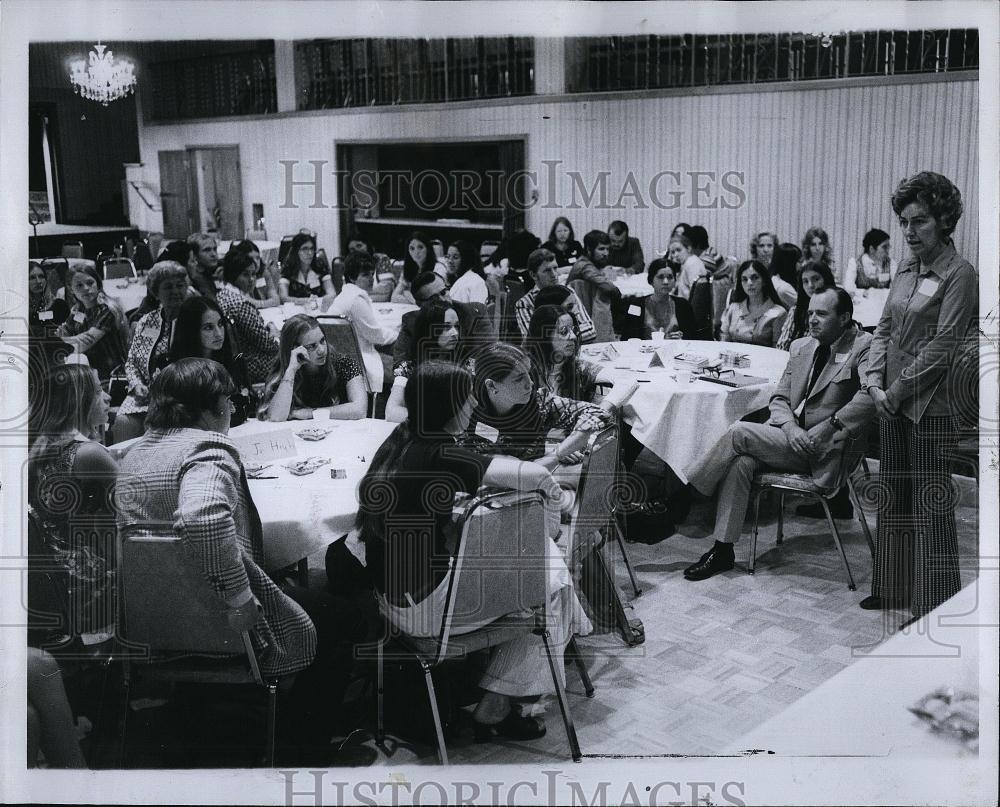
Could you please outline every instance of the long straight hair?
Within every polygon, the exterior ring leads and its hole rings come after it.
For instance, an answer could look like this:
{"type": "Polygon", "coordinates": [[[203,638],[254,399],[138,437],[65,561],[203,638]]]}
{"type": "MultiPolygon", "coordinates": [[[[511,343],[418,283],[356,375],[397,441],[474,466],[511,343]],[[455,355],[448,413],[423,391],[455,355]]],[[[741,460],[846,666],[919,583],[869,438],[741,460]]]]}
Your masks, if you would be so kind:
{"type": "MultiPolygon", "coordinates": [[[[320,323],[313,317],[303,314],[296,314],[285,321],[280,333],[278,354],[271,374],[266,383],[264,399],[266,405],[270,400],[289,367],[291,352],[300,345],[300,340],[304,334],[315,328],[322,330],[320,323]]],[[[335,386],[336,372],[333,366],[335,352],[328,343],[325,371],[327,389],[335,386]]],[[[293,387],[293,401],[301,400],[299,396],[302,375],[297,373],[293,387]]]]}
{"type": "Polygon", "coordinates": [[[410,284],[420,273],[433,271],[437,262],[436,254],[428,236],[421,231],[412,231],[406,239],[404,244],[403,277],[410,284]],[[409,253],[409,244],[413,241],[419,241],[425,248],[425,258],[422,265],[418,265],[409,253]]]}
{"type": "MultiPolygon", "coordinates": [[[[546,387],[548,376],[556,365],[553,355],[552,339],[561,317],[566,316],[573,320],[572,315],[560,306],[550,305],[542,305],[535,308],[530,320],[527,334],[523,343],[523,350],[531,359],[532,364],[531,371],[533,382],[536,387],[546,387]]],[[[555,393],[565,397],[578,398],[581,393],[577,368],[577,355],[580,343],[579,331],[574,320],[574,331],[576,335],[576,349],[572,355],[565,357],[558,367],[559,383],[555,393]]]]}
{"type": "Polygon", "coordinates": [[[300,232],[293,237],[289,250],[281,266],[281,276],[290,281],[297,280],[301,271],[307,273],[310,268],[319,276],[321,272],[321,266],[317,263],[316,252],[316,239],[309,234],[300,232]],[[314,256],[311,265],[307,267],[301,267],[299,260],[298,251],[305,243],[312,243],[314,250],[314,256]]]}
{"type": "Polygon", "coordinates": [[[211,358],[223,365],[232,375],[234,365],[233,340],[229,321],[216,302],[206,297],[196,296],[185,299],[178,312],[174,329],[174,337],[169,354],[171,362],[187,357],[202,358],[211,358]],[[225,336],[222,348],[210,357],[203,356],[203,348],[201,344],[200,336],[203,314],[210,310],[216,312],[219,316],[224,328],[225,336]]]}
{"type": "Polygon", "coordinates": [[[60,364],[49,368],[44,381],[44,394],[35,396],[30,414],[30,434],[32,441],[29,459],[33,459],[51,443],[55,437],[77,430],[88,437],[92,437],[90,424],[86,420],[102,391],[95,374],[95,370],[88,366],[73,364],[60,364]]]}
{"type": "Polygon", "coordinates": [[[817,272],[823,279],[823,290],[828,290],[836,287],[836,283],[829,265],[823,260],[816,261],[810,260],[803,265],[798,273],[796,285],[797,297],[794,312],[794,326],[796,333],[802,334],[806,327],[810,297],[804,291],[802,280],[802,276],[806,270],[817,272]]]}
{"type": "Polygon", "coordinates": [[[747,260],[740,265],[736,274],[736,282],[732,292],[732,302],[739,303],[748,300],[748,296],[742,285],[742,274],[751,268],[756,271],[761,278],[762,284],[762,291],[764,298],[772,301],[783,308],[785,307],[775,289],[768,269],[760,262],[756,260],[747,260]]]}

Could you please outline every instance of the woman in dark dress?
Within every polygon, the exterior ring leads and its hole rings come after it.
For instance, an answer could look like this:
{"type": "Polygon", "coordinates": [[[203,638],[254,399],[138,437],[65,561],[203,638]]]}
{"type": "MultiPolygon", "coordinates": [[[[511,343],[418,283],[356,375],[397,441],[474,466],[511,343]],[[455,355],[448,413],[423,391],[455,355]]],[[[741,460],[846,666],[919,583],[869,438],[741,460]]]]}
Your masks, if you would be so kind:
{"type": "Polygon", "coordinates": [[[555,255],[557,266],[561,268],[570,266],[579,258],[585,254],[583,247],[575,238],[574,232],[571,224],[567,218],[561,216],[555,219],[547,240],[541,247],[549,250],[555,255]]]}

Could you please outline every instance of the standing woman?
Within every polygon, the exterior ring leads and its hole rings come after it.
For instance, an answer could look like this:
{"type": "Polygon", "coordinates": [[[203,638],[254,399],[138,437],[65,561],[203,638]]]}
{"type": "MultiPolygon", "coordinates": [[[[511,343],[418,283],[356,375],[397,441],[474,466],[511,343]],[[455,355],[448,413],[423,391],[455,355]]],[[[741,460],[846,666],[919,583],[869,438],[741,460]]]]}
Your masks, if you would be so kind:
{"type": "Polygon", "coordinates": [[[297,305],[306,305],[315,298],[322,298],[322,309],[326,310],[336,295],[331,277],[328,269],[324,270],[323,264],[316,257],[316,240],[311,234],[300,232],[294,237],[281,269],[281,276],[279,282],[279,295],[282,303],[291,302],[297,305]]]}
{"type": "Polygon", "coordinates": [[[961,586],[949,460],[956,437],[949,393],[954,360],[978,314],[978,275],[970,263],[958,255],[950,237],[963,212],[960,191],[944,176],[931,172],[921,172],[902,181],[890,199],[912,256],[899,267],[872,342],[868,360],[867,387],[878,413],[882,461],[879,484],[889,487],[879,511],[871,595],[859,604],[866,609],[909,608],[915,617],[925,614],[958,592],[961,586]]]}
{"type": "Polygon", "coordinates": [[[445,263],[438,260],[429,238],[422,231],[413,231],[407,240],[406,253],[403,264],[402,277],[396,286],[391,298],[391,302],[398,303],[416,304],[411,292],[410,287],[416,277],[424,272],[434,272],[447,282],[448,274],[448,269],[445,263]]]}
{"type": "Polygon", "coordinates": [[[555,255],[557,266],[561,268],[570,266],[584,254],[583,246],[576,240],[572,226],[567,218],[561,216],[555,219],[547,240],[541,247],[549,250],[555,255]]]}
{"type": "Polygon", "coordinates": [[[721,323],[721,341],[742,342],[774,347],[780,335],[787,312],[781,303],[772,283],[770,273],[760,262],[752,260],[742,263],[737,273],[737,284],[732,292],[731,301],[723,313],[721,323]]]}
{"type": "Polygon", "coordinates": [[[674,294],[676,286],[676,272],[673,265],[661,259],[651,262],[647,275],[648,281],[653,289],[653,294],[646,298],[644,305],[643,338],[650,339],[653,331],[662,331],[667,338],[680,336],[686,339],[695,339],[697,327],[692,307],[686,298],[674,294]]]}
{"type": "Polygon", "coordinates": [[[867,232],[862,242],[862,252],[856,257],[849,260],[843,279],[843,287],[854,296],[859,289],[866,294],[869,288],[884,289],[889,288],[891,280],[896,275],[898,264],[890,258],[889,252],[891,241],[889,234],[875,227],[867,232]]]}
{"type": "Polygon", "coordinates": [[[499,285],[495,279],[487,277],[471,244],[464,240],[459,239],[451,242],[447,248],[445,258],[448,263],[449,277],[451,283],[450,298],[456,302],[486,304],[491,298],[495,299],[499,291],[499,285]]]}
{"type": "Polygon", "coordinates": [[[149,387],[154,375],[167,364],[177,314],[190,289],[188,272],[185,266],[171,260],[161,260],[151,268],[147,277],[147,291],[157,302],[157,307],[137,321],[125,364],[125,370],[128,392],[117,413],[113,430],[115,442],[120,442],[141,435],[148,406],[149,387]]]}
{"type": "Polygon", "coordinates": [[[808,328],[808,308],[810,298],[818,292],[832,288],[836,285],[830,266],[821,261],[807,261],[799,273],[797,285],[797,298],[795,306],[789,313],[775,347],[781,350],[788,350],[792,341],[806,335],[808,328]]]}
{"type": "Polygon", "coordinates": [[[278,367],[266,385],[264,402],[260,418],[273,421],[313,419],[315,409],[329,409],[331,419],[359,419],[364,417],[367,409],[367,392],[361,368],[352,359],[329,350],[324,333],[318,321],[304,314],[297,314],[284,323],[281,333],[278,367]]]}
{"type": "Polygon", "coordinates": [[[65,342],[73,347],[76,352],[86,354],[89,364],[96,369],[103,385],[109,380],[113,370],[121,366],[125,360],[128,338],[128,323],[118,303],[105,295],[101,278],[96,269],[90,264],[69,268],[67,287],[75,300],[67,320],[59,327],[57,334],[65,342]]]}
{"type": "Polygon", "coordinates": [[[225,367],[234,382],[234,392],[229,396],[234,408],[229,424],[234,428],[244,423],[253,411],[247,368],[243,354],[233,350],[233,339],[226,320],[217,302],[201,296],[186,299],[178,311],[174,338],[169,355],[170,362],[174,362],[187,357],[211,359],[225,367]]]}

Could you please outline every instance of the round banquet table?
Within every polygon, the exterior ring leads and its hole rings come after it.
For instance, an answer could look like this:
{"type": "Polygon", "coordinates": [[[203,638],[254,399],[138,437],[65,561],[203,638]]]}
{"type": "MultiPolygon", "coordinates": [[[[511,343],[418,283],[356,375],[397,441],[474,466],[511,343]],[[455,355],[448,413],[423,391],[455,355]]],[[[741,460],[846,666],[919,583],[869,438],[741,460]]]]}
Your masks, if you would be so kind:
{"type": "MultiPolygon", "coordinates": [[[[696,463],[732,424],[751,412],[767,406],[788,361],[788,352],[749,344],[708,341],[666,340],[659,342],[632,340],[623,342],[589,345],[581,349],[581,357],[603,366],[602,374],[616,383],[640,382],[637,390],[623,410],[623,414],[637,440],[668,464],[684,483],[696,463]],[[672,357],[682,352],[696,354],[715,362],[723,350],[737,351],[750,357],[750,366],[736,369],[736,373],[764,379],[761,383],[735,388],[699,378],[689,383],[677,381],[672,357]],[[650,350],[655,346],[660,349],[658,353],[666,367],[649,367],[654,355],[650,350]],[[605,352],[611,344],[619,354],[611,357],[605,352]]],[[[731,379],[733,375],[725,374],[722,379],[731,379]]]]}
{"type": "MultiPolygon", "coordinates": [[[[402,303],[373,303],[373,307],[380,326],[393,330],[398,334],[400,329],[403,315],[409,311],[417,310],[418,306],[402,303]]],[[[258,310],[265,322],[272,323],[280,328],[285,320],[296,314],[304,313],[314,317],[322,316],[324,312],[318,309],[311,312],[306,306],[297,305],[293,303],[285,303],[280,306],[258,310]]]]}
{"type": "Polygon", "coordinates": [[[147,292],[145,277],[138,278],[129,279],[105,280],[103,286],[106,294],[117,299],[121,304],[126,312],[130,312],[139,307],[147,292]]]}

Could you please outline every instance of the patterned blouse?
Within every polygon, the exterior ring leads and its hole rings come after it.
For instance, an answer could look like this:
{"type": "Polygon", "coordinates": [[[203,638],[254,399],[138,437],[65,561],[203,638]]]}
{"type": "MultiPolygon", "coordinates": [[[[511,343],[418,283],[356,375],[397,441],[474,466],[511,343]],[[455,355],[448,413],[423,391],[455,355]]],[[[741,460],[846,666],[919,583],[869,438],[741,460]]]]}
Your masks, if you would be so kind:
{"type": "Polygon", "coordinates": [[[60,334],[67,336],[78,336],[93,328],[101,330],[104,334],[98,341],[84,352],[91,366],[96,369],[101,380],[106,381],[113,371],[124,363],[126,355],[126,347],[115,313],[106,302],[98,302],[93,308],[85,309],[78,304],[74,305],[69,317],[60,329],[60,334]]]}
{"type": "Polygon", "coordinates": [[[272,336],[259,312],[251,302],[236,288],[228,284],[217,292],[216,301],[223,313],[231,322],[234,334],[245,356],[251,384],[265,382],[272,369],[278,354],[278,343],[272,336]]]}
{"type": "Polygon", "coordinates": [[[491,411],[487,402],[481,402],[474,412],[468,429],[458,444],[488,454],[508,455],[523,460],[534,460],[544,455],[547,435],[551,430],[593,432],[611,425],[610,416],[598,406],[581,401],[554,395],[546,388],[538,388],[528,403],[517,407],[502,417],[491,411]],[[479,423],[498,431],[498,439],[494,443],[476,434],[476,427],[479,423]]]}
{"type": "MultiPolygon", "coordinates": [[[[334,406],[348,402],[347,383],[356,377],[361,376],[362,372],[356,361],[349,357],[331,352],[327,366],[328,372],[313,373],[303,370],[297,373],[293,387],[292,409],[307,408],[313,409],[334,406]]],[[[281,379],[277,376],[273,376],[268,383],[259,411],[263,418],[281,379]]]]}
{"type": "Polygon", "coordinates": [[[148,388],[155,371],[165,364],[170,346],[172,323],[167,321],[163,315],[163,310],[159,308],[143,316],[137,323],[125,365],[125,373],[129,392],[119,409],[119,415],[142,413],[148,409],[148,398],[144,397],[140,399],[132,390],[139,384],[148,388]]]}

